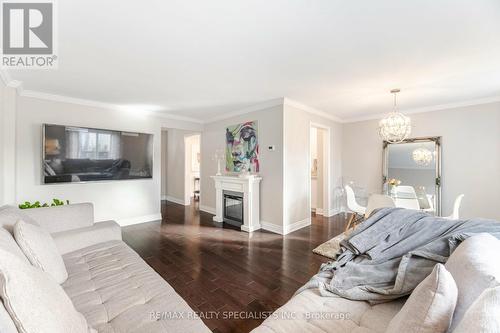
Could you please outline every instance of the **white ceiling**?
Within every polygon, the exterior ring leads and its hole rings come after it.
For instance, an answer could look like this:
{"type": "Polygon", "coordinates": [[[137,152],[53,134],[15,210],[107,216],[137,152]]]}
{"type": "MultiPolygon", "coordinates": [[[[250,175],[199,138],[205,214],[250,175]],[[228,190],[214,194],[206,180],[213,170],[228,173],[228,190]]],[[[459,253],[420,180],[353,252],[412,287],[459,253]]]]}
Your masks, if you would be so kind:
{"type": "Polygon", "coordinates": [[[24,89],[114,104],[160,111],[204,120],[260,102],[284,96],[344,119],[369,116],[389,111],[392,103],[390,88],[398,87],[402,89],[399,99],[401,110],[421,109],[437,105],[500,97],[500,0],[429,0],[407,1],[396,0],[358,1],[316,0],[196,0],[159,1],[89,0],[84,1],[66,0],[58,2],[59,32],[59,70],[10,71],[11,78],[23,81],[24,89]]]}

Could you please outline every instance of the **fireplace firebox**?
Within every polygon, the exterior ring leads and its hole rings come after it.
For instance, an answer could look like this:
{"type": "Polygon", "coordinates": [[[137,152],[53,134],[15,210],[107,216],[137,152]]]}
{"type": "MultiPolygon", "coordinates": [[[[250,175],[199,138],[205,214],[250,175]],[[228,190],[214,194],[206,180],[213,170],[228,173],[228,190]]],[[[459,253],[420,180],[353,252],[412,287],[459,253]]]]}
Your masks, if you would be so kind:
{"type": "Polygon", "coordinates": [[[243,224],[244,213],[243,208],[243,193],[225,190],[223,192],[223,218],[224,222],[238,227],[241,227],[243,224]]]}

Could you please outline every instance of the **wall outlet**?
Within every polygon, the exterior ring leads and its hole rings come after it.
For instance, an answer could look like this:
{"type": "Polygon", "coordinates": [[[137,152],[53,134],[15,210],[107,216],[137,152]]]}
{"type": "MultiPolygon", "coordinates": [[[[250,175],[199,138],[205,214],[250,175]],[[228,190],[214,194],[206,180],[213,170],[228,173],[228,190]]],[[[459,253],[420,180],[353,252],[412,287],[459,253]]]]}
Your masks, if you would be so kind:
{"type": "Polygon", "coordinates": [[[275,151],[275,145],[269,145],[268,148],[269,151],[275,151]]]}

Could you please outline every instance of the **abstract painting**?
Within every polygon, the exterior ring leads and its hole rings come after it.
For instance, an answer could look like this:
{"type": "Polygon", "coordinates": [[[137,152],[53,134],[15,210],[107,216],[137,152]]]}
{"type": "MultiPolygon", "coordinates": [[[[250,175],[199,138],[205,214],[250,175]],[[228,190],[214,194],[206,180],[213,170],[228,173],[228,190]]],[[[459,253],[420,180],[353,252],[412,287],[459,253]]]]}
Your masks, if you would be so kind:
{"type": "Polygon", "coordinates": [[[236,125],[226,127],[226,171],[238,173],[245,172],[251,172],[255,173],[259,172],[259,155],[258,132],[257,121],[251,121],[236,125]]]}

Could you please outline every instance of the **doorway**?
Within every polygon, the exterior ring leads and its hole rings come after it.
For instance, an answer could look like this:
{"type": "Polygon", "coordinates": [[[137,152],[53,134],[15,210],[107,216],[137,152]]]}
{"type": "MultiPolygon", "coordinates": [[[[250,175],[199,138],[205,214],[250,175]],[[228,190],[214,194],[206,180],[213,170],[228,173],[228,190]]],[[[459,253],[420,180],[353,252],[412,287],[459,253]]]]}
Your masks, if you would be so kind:
{"type": "Polygon", "coordinates": [[[330,131],[329,127],[311,123],[310,130],[310,208],[311,213],[313,214],[325,216],[331,216],[330,201],[330,131]]]}
{"type": "Polygon", "coordinates": [[[200,138],[201,138],[200,134],[186,135],[184,139],[185,155],[185,166],[184,168],[185,172],[184,176],[185,184],[184,182],[185,194],[185,202],[190,203],[199,202],[200,194],[200,138]]]}

